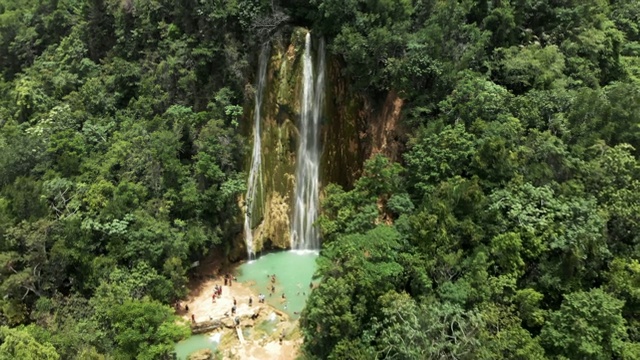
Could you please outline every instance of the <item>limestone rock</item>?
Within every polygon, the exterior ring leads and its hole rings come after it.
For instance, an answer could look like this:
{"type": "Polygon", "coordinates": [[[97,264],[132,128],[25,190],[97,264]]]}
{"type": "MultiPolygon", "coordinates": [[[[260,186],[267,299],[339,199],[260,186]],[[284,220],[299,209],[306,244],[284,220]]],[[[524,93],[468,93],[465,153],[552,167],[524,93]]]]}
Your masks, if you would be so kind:
{"type": "Polygon", "coordinates": [[[189,355],[188,359],[191,360],[212,360],[213,358],[213,354],[211,350],[209,349],[203,349],[195,352],[189,355]]]}

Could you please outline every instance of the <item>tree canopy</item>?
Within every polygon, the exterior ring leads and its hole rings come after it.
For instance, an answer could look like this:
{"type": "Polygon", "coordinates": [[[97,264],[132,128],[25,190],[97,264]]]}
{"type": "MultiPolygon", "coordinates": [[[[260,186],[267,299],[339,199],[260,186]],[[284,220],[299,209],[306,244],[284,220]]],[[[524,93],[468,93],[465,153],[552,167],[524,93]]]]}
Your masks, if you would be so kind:
{"type": "Polygon", "coordinates": [[[319,0],[314,24],[334,38],[331,49],[345,60],[345,72],[354,78],[356,87],[372,96],[389,89],[397,90],[406,101],[403,120],[409,141],[399,165],[377,156],[369,160],[361,178],[348,190],[335,185],[327,186],[319,221],[324,241],[317,275],[323,282],[312,294],[301,320],[306,342],[302,347],[307,358],[347,359],[632,359],[640,357],[636,303],[638,249],[635,188],[639,173],[637,129],[639,125],[638,38],[636,28],[640,5],[629,1],[424,1],[407,2],[349,1],[343,4],[319,0]]]}
{"type": "Polygon", "coordinates": [[[368,99],[375,108],[390,90],[402,98],[403,151],[395,161],[376,154],[366,161],[360,178],[348,188],[325,184],[319,221],[323,242],[317,277],[321,279],[302,314],[303,356],[310,359],[640,359],[640,85],[640,2],[633,0],[181,0],[0,0],[0,359],[165,359],[176,341],[189,333],[177,320],[168,304],[185,295],[190,265],[214,250],[227,255],[241,226],[239,196],[245,192],[244,158],[248,150],[242,122],[260,44],[293,26],[304,26],[325,38],[334,68],[350,83],[348,95],[368,99]]]}

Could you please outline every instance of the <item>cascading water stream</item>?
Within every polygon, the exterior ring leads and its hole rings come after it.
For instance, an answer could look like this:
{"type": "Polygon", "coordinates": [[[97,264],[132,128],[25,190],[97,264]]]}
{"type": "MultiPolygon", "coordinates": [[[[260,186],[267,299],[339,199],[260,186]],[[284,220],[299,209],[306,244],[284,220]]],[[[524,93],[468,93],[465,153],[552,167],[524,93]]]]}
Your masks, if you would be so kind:
{"type": "MultiPolygon", "coordinates": [[[[245,209],[244,230],[245,240],[248,257],[250,260],[254,256],[253,241],[252,214],[256,208],[256,198],[259,192],[262,197],[262,165],[261,142],[261,113],[264,91],[266,80],[267,65],[269,57],[269,47],[266,43],[262,48],[259,59],[258,77],[255,92],[254,122],[253,131],[253,142],[252,157],[246,196],[245,197],[245,209]]],[[[259,204],[264,203],[261,200],[259,204]]]]}
{"type": "Polygon", "coordinates": [[[319,249],[320,241],[318,232],[314,225],[318,215],[319,203],[319,173],[320,151],[319,139],[320,123],[324,99],[325,56],[324,41],[320,40],[317,55],[317,75],[314,82],[314,72],[311,51],[311,34],[307,33],[305,41],[305,49],[303,59],[303,87],[301,117],[299,130],[300,136],[300,141],[297,158],[294,213],[291,231],[291,248],[297,250],[310,250],[319,249]]]}

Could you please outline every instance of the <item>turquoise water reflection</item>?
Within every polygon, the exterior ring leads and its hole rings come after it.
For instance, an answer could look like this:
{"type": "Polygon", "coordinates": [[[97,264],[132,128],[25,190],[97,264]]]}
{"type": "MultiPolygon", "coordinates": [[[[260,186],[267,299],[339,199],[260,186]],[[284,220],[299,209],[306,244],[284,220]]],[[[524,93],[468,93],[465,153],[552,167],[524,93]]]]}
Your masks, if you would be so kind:
{"type": "Polygon", "coordinates": [[[287,313],[293,318],[299,318],[299,314],[304,307],[310,291],[310,283],[316,268],[317,251],[287,251],[268,254],[240,266],[237,271],[238,282],[253,282],[252,288],[257,294],[262,292],[266,297],[266,302],[274,307],[287,313]],[[271,275],[275,275],[275,284],[271,280],[271,275]],[[271,286],[276,290],[271,294],[271,286]]]}

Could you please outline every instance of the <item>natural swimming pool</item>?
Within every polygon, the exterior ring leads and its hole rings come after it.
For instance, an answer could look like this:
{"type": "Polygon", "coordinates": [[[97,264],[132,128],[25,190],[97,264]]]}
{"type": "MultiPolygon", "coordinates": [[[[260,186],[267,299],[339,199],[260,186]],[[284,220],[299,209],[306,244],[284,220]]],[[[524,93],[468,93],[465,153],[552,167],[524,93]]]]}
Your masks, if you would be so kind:
{"type": "Polygon", "coordinates": [[[305,304],[310,292],[310,284],[316,269],[316,260],[318,256],[318,251],[285,251],[266,254],[255,260],[242,264],[237,270],[237,279],[241,282],[253,282],[252,288],[256,294],[263,293],[266,297],[266,302],[277,309],[284,311],[293,319],[297,319],[305,304]],[[271,280],[271,275],[275,275],[275,284],[271,280]],[[274,294],[270,291],[272,284],[275,288],[274,294]],[[286,295],[284,300],[282,294],[286,295]]]}
{"type": "MultiPolygon", "coordinates": [[[[257,259],[243,264],[238,267],[235,274],[237,281],[245,283],[250,282],[252,290],[257,294],[263,293],[268,304],[286,313],[293,319],[298,319],[310,292],[309,286],[316,268],[317,251],[284,251],[265,254],[257,259]],[[276,283],[271,283],[271,275],[276,275],[276,283]],[[270,289],[273,284],[275,291],[270,297],[270,289]],[[285,296],[284,302],[282,298],[283,292],[285,296]]],[[[220,341],[220,333],[194,335],[176,344],[177,360],[187,360],[189,355],[201,349],[209,349],[215,351],[220,341]]],[[[275,316],[272,320],[268,320],[258,324],[255,330],[270,334],[275,330],[275,316]]],[[[253,300],[255,305],[259,304],[257,296],[253,300]]]]}

